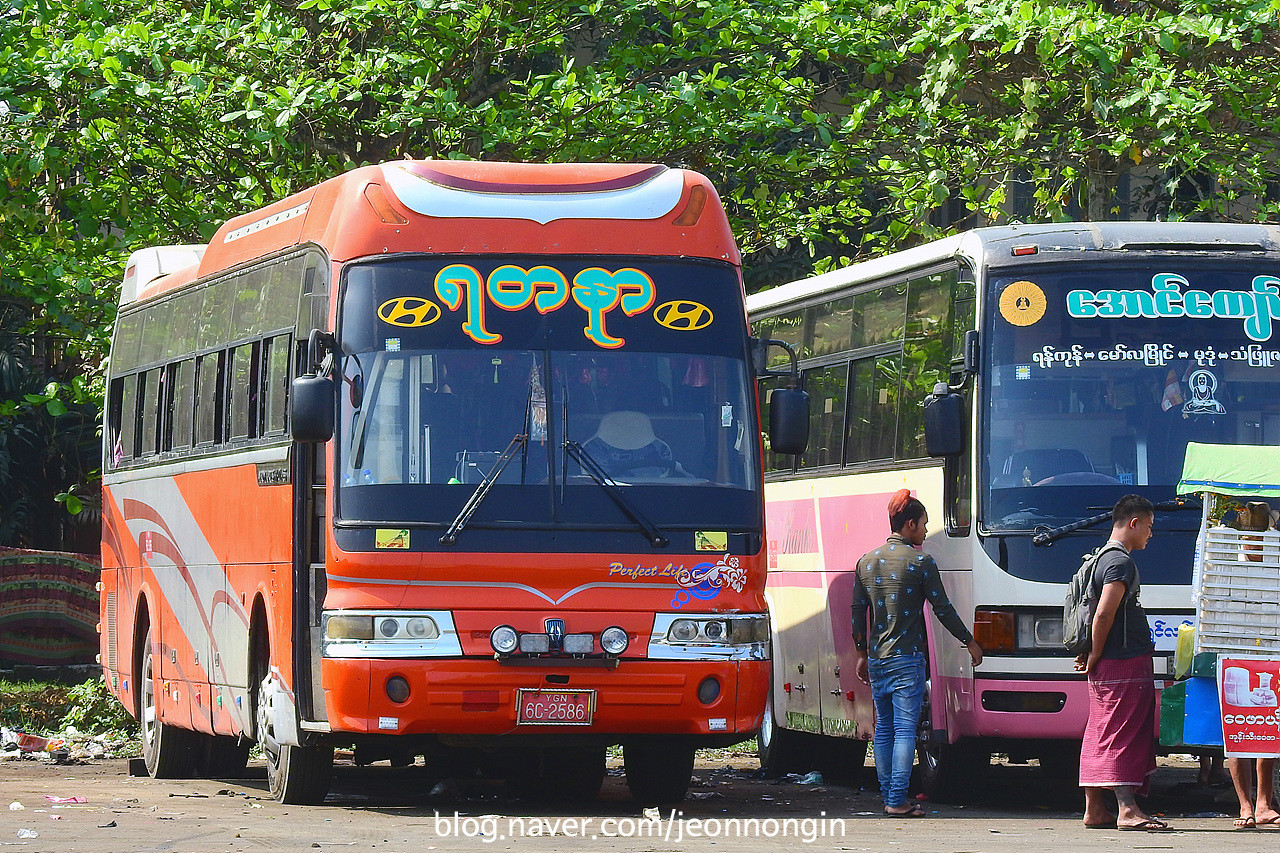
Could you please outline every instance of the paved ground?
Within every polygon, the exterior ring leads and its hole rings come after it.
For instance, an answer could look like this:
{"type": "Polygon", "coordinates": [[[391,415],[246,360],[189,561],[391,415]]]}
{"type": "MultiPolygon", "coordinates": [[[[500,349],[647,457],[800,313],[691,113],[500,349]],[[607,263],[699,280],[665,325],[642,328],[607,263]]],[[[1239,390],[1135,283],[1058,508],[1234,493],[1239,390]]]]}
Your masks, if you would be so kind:
{"type": "Polygon", "coordinates": [[[282,806],[267,797],[263,769],[251,765],[249,779],[164,782],[128,777],[126,760],[106,760],[78,766],[58,766],[36,761],[0,762],[0,850],[102,853],[149,851],[363,850],[412,853],[431,850],[622,851],[629,853],[735,850],[912,851],[1049,851],[1171,849],[1241,853],[1276,849],[1280,831],[1231,832],[1234,797],[1229,790],[1198,787],[1193,764],[1163,759],[1149,807],[1165,815],[1178,831],[1159,834],[1086,830],[1080,826],[1078,790],[1049,780],[1035,767],[993,767],[966,807],[928,804],[928,818],[911,820],[884,818],[877,795],[854,784],[801,784],[760,778],[752,758],[721,753],[700,759],[690,800],[649,820],[629,797],[615,761],[599,801],[587,806],[552,807],[515,800],[495,783],[440,781],[421,768],[338,766],[328,802],[320,807],[282,806]],[[49,797],[84,797],[85,803],[54,803],[49,797]],[[11,801],[23,804],[23,810],[5,809],[11,801]]]}

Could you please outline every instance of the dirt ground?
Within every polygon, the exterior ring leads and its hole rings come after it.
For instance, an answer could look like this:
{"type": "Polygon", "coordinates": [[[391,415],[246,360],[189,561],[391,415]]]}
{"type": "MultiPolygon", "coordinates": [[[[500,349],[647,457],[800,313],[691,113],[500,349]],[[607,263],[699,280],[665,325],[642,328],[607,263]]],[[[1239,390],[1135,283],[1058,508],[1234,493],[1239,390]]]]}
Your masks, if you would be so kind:
{"type": "Polygon", "coordinates": [[[907,849],[948,853],[1026,848],[1077,852],[1082,844],[1110,849],[1272,850],[1280,839],[1269,831],[1231,832],[1234,796],[1230,789],[1199,787],[1193,761],[1162,758],[1148,808],[1164,815],[1178,831],[1160,834],[1085,831],[1080,823],[1078,788],[1049,780],[1036,766],[994,766],[976,785],[965,806],[926,803],[927,817],[919,821],[884,817],[870,767],[843,783],[803,784],[762,778],[752,757],[724,752],[701,755],[688,800],[648,815],[628,795],[619,760],[614,759],[597,803],[553,807],[515,799],[499,784],[482,780],[442,780],[423,767],[395,768],[338,764],[329,798],[322,807],[283,806],[268,798],[264,769],[252,764],[245,779],[160,781],[128,776],[128,760],[116,759],[67,766],[32,760],[0,762],[0,848],[27,851],[118,853],[125,851],[233,851],[314,849],[404,851],[473,849],[532,850],[613,850],[643,853],[732,848],[745,851],[807,848],[846,851],[907,849]],[[55,802],[59,798],[83,798],[84,802],[55,802]]]}

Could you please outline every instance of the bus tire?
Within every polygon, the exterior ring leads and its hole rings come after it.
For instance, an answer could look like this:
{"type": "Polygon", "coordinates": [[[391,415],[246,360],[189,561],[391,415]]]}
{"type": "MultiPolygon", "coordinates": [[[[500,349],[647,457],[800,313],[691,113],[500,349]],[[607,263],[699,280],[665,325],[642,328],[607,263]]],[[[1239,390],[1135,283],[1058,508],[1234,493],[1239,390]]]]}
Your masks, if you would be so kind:
{"type": "Polygon", "coordinates": [[[665,742],[643,741],[624,744],[623,751],[625,775],[628,787],[634,799],[644,805],[678,803],[685,799],[692,776],[695,753],[694,747],[677,743],[665,742]]]}
{"type": "Polygon", "coordinates": [[[139,710],[140,732],[144,762],[149,776],[159,779],[190,778],[195,772],[197,736],[195,732],[160,722],[157,695],[158,674],[153,653],[151,630],[148,626],[142,646],[139,685],[139,710]]]}
{"type": "Polygon", "coordinates": [[[757,735],[757,755],[762,771],[767,778],[779,777],[788,772],[803,772],[813,768],[804,768],[806,751],[803,735],[778,725],[773,712],[772,690],[766,697],[766,705],[761,724],[761,728],[757,735]]]}
{"type": "Polygon", "coordinates": [[[315,805],[322,804],[329,790],[333,764],[333,745],[315,744],[295,745],[281,742],[274,729],[275,716],[271,707],[271,675],[265,675],[256,684],[254,697],[255,727],[258,742],[266,765],[269,788],[273,798],[284,804],[315,805]]]}
{"type": "Polygon", "coordinates": [[[938,802],[964,804],[968,796],[980,789],[983,774],[990,760],[990,754],[969,743],[960,742],[955,744],[935,743],[920,743],[917,750],[919,777],[922,791],[929,799],[938,802]]]}

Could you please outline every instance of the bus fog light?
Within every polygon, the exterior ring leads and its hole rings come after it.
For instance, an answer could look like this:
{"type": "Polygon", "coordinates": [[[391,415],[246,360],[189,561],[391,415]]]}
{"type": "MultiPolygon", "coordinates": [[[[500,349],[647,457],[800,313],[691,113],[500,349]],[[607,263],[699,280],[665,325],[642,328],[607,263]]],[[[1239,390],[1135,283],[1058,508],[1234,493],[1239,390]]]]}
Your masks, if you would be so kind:
{"type": "Polygon", "coordinates": [[[373,640],[373,618],[368,616],[334,614],[326,617],[325,624],[325,634],[327,639],[336,640],[373,640]]]}
{"type": "Polygon", "coordinates": [[[563,649],[566,654],[590,654],[594,652],[594,636],[590,634],[566,634],[563,639],[563,649]]]}
{"type": "Polygon", "coordinates": [[[550,636],[545,633],[527,633],[519,636],[519,647],[521,652],[528,654],[543,654],[550,651],[550,636]]]}
{"type": "Polygon", "coordinates": [[[702,680],[698,687],[697,692],[698,700],[705,705],[710,705],[716,701],[719,697],[721,692],[721,685],[715,677],[709,676],[702,680]]]}
{"type": "Polygon", "coordinates": [[[606,654],[618,656],[625,652],[629,644],[629,638],[625,630],[617,626],[612,626],[605,629],[600,636],[602,649],[606,654]]]}
{"type": "Polygon", "coordinates": [[[394,703],[401,704],[409,700],[410,693],[410,686],[406,679],[400,676],[391,676],[386,683],[386,695],[394,703]]]}
{"type": "Polygon", "coordinates": [[[400,630],[400,626],[398,620],[393,618],[384,618],[379,620],[378,625],[378,632],[381,637],[390,639],[395,637],[400,630]]]}
{"type": "Polygon", "coordinates": [[[433,639],[439,637],[439,631],[435,623],[432,619],[425,617],[415,617],[408,620],[405,628],[406,632],[411,638],[418,639],[433,639]]]}
{"type": "Polygon", "coordinates": [[[493,629],[490,638],[491,645],[495,652],[503,655],[512,653],[516,650],[519,640],[518,634],[513,627],[506,625],[501,625],[493,629]]]}
{"type": "Polygon", "coordinates": [[[679,619],[672,623],[669,630],[669,638],[674,641],[681,642],[691,642],[696,639],[698,632],[698,627],[695,621],[687,619],[679,619]]]}

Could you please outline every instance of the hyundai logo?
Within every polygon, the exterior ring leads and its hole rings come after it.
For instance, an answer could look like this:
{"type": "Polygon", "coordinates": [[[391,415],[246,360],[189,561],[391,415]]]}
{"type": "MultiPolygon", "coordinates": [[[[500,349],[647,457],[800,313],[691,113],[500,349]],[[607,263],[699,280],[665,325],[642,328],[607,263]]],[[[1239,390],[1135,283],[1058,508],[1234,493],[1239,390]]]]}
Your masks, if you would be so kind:
{"type": "Polygon", "coordinates": [[[441,310],[435,303],[420,297],[400,297],[383,302],[377,310],[378,316],[386,323],[402,327],[417,327],[429,325],[441,317],[441,310]]]}
{"type": "Polygon", "coordinates": [[[675,300],[664,303],[653,310],[654,320],[664,327],[674,330],[685,331],[692,331],[701,329],[711,324],[714,318],[710,309],[699,303],[687,300],[675,300]]]}

